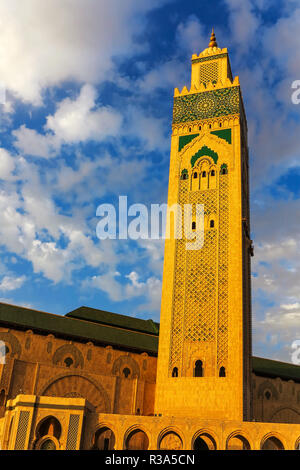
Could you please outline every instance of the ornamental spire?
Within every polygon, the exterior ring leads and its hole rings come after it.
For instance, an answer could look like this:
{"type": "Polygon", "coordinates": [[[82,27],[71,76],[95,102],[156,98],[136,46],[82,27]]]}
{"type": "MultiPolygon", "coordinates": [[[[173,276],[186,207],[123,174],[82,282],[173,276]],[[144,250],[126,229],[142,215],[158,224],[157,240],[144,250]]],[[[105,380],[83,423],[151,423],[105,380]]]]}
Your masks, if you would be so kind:
{"type": "Polygon", "coordinates": [[[209,46],[207,47],[218,47],[216,40],[215,34],[214,32],[214,28],[212,28],[212,30],[209,46]]]}

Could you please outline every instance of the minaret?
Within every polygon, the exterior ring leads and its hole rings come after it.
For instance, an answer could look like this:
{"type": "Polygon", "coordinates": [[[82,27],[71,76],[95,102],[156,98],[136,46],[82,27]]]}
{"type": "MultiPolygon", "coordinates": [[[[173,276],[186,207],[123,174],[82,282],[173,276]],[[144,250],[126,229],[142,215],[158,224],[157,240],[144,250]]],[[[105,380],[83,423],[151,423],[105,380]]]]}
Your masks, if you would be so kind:
{"type": "Polygon", "coordinates": [[[156,414],[193,416],[215,419],[250,419],[251,325],[250,259],[252,249],[250,237],[248,171],[247,125],[238,76],[233,81],[227,50],[218,47],[213,30],[209,46],[200,55],[192,55],[191,88],[175,89],[171,145],[168,203],[169,207],[177,203],[182,207],[186,204],[202,204],[204,208],[204,243],[202,248],[188,251],[186,238],[165,240],[165,250],[155,410],[156,414]]]}

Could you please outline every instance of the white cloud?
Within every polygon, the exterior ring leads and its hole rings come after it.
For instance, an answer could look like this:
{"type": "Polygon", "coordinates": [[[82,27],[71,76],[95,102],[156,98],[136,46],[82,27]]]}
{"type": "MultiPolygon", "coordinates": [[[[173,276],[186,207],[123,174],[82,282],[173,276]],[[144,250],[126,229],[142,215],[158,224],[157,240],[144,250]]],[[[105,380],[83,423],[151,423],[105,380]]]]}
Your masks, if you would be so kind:
{"type": "Polygon", "coordinates": [[[89,84],[85,84],[82,88],[77,98],[73,99],[67,98],[58,103],[55,114],[47,116],[47,122],[44,128],[46,134],[42,134],[33,129],[29,129],[23,125],[12,133],[16,139],[15,146],[18,150],[26,155],[48,158],[55,157],[60,149],[61,145],[65,143],[72,144],[89,140],[100,141],[108,136],[113,136],[118,134],[120,130],[122,120],[121,115],[110,107],[99,107],[96,103],[97,93],[95,88],[89,84]]]}
{"type": "Polygon", "coordinates": [[[50,2],[37,0],[27,0],[23,2],[16,0],[8,2],[0,2],[1,27],[0,32],[0,76],[8,88],[23,99],[37,104],[41,103],[42,88],[58,84],[63,81],[72,79],[82,82],[95,83],[111,76],[113,68],[112,57],[122,54],[132,54],[142,46],[133,42],[133,36],[142,30],[144,23],[143,15],[158,5],[164,4],[167,0],[154,0],[150,3],[144,0],[109,0],[76,0],[68,1],[54,0],[50,2]]]}
{"type": "Polygon", "coordinates": [[[126,133],[127,135],[131,135],[135,138],[140,139],[142,143],[144,151],[152,151],[156,149],[165,150],[169,147],[169,138],[166,137],[165,132],[166,126],[165,128],[166,123],[165,119],[155,118],[150,116],[145,112],[137,107],[129,107],[128,110],[129,120],[126,133]]]}
{"type": "Polygon", "coordinates": [[[117,302],[124,300],[124,296],[123,287],[114,277],[121,275],[117,272],[113,272],[111,271],[105,274],[93,276],[93,277],[82,282],[82,288],[94,288],[99,289],[108,294],[109,298],[114,301],[117,302]]]}
{"type": "Polygon", "coordinates": [[[47,117],[47,122],[45,129],[53,131],[56,137],[62,141],[69,143],[76,143],[81,141],[94,140],[99,141],[109,135],[112,136],[119,134],[122,119],[120,114],[109,107],[96,107],[96,103],[97,93],[94,87],[86,83],[81,89],[78,99],[74,100],[67,98],[60,103],[54,115],[47,117]]]}
{"type": "Polygon", "coordinates": [[[22,275],[24,276],[15,277],[11,276],[5,276],[1,279],[0,284],[0,291],[12,291],[18,289],[23,285],[26,280],[26,276],[22,275]]]}
{"type": "Polygon", "coordinates": [[[15,168],[15,163],[14,159],[8,151],[3,148],[0,148],[0,180],[3,179],[8,179],[12,176],[11,175],[15,168]]]}
{"type": "Polygon", "coordinates": [[[58,150],[60,146],[60,143],[56,136],[49,133],[44,135],[37,132],[36,130],[27,128],[24,124],[18,129],[14,130],[12,133],[16,139],[15,146],[19,151],[26,155],[27,155],[45,158],[50,158],[56,156],[58,150]]]}
{"type": "Polygon", "coordinates": [[[290,304],[284,304],[280,305],[280,309],[281,308],[285,310],[289,310],[300,309],[300,303],[298,302],[290,304]]]}
{"type": "Polygon", "coordinates": [[[145,298],[146,302],[138,307],[138,311],[154,312],[156,313],[160,310],[161,290],[161,283],[160,279],[151,276],[144,282],[140,281],[139,275],[134,271],[133,271],[124,277],[131,282],[121,282],[120,273],[115,271],[110,271],[104,274],[95,276],[82,282],[82,287],[86,289],[91,287],[99,289],[106,293],[112,301],[119,302],[126,300],[130,300],[138,297],[145,298]]]}
{"type": "Polygon", "coordinates": [[[209,39],[203,25],[195,15],[190,15],[185,22],[180,23],[177,28],[176,35],[176,39],[181,49],[187,52],[191,55],[195,53],[198,54],[207,47],[208,47],[209,39]]]}
{"type": "Polygon", "coordinates": [[[254,42],[252,38],[256,39],[255,35],[259,28],[261,23],[259,16],[254,12],[254,6],[253,1],[249,0],[243,0],[242,2],[239,0],[225,0],[229,9],[229,17],[233,40],[238,44],[238,52],[242,53],[245,49],[249,49],[254,42]]]}

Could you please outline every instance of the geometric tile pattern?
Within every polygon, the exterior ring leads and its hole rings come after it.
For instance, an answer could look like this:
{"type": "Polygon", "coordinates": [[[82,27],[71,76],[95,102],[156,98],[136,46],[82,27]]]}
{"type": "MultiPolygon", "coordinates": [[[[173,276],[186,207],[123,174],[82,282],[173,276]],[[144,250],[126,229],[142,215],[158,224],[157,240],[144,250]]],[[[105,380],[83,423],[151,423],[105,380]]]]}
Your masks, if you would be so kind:
{"type": "Polygon", "coordinates": [[[77,439],[79,423],[80,416],[72,414],[70,415],[68,432],[66,449],[69,450],[76,450],[77,439]]]}
{"type": "Polygon", "coordinates": [[[192,59],[192,63],[194,64],[200,62],[210,61],[214,59],[218,59],[223,58],[227,56],[227,53],[223,53],[225,54],[219,54],[214,56],[210,56],[194,59],[192,59]]]}
{"type": "Polygon", "coordinates": [[[200,83],[204,83],[211,82],[215,83],[218,81],[219,61],[214,61],[216,62],[212,62],[206,63],[200,66],[200,83]]]}
{"type": "Polygon", "coordinates": [[[30,411],[21,411],[20,413],[17,432],[15,444],[15,450],[24,450],[28,425],[30,415],[30,411]]]}
{"type": "Polygon", "coordinates": [[[175,124],[197,120],[204,119],[239,113],[240,107],[240,97],[239,86],[232,87],[181,96],[174,98],[173,117],[173,124],[175,124]]]}
{"type": "MultiPolygon", "coordinates": [[[[199,250],[190,250],[186,252],[186,276],[187,280],[185,292],[184,341],[207,342],[215,341],[216,315],[217,264],[217,230],[214,228],[205,230],[204,246],[199,250]]],[[[217,213],[217,190],[206,190],[204,191],[194,191],[190,193],[189,204],[204,204],[205,217],[217,213]]]]}
{"type": "Polygon", "coordinates": [[[228,225],[228,175],[219,175],[219,188],[200,191],[189,191],[190,185],[190,178],[186,180],[180,180],[179,198],[178,202],[181,206],[186,203],[193,204],[203,204],[205,216],[215,215],[215,220],[219,220],[219,227],[207,228],[205,232],[204,246],[199,250],[186,250],[186,241],[184,237],[176,240],[175,269],[175,276],[173,294],[170,359],[169,366],[170,376],[174,367],[178,368],[179,375],[183,373],[182,362],[185,343],[214,342],[216,346],[217,356],[215,360],[218,366],[226,365],[228,350],[228,225]]]}
{"type": "Polygon", "coordinates": [[[219,205],[219,212],[220,216],[219,223],[219,237],[218,284],[218,321],[217,354],[217,365],[218,371],[223,365],[225,368],[228,355],[228,238],[229,216],[228,191],[228,175],[224,175],[220,174],[219,205]]]}

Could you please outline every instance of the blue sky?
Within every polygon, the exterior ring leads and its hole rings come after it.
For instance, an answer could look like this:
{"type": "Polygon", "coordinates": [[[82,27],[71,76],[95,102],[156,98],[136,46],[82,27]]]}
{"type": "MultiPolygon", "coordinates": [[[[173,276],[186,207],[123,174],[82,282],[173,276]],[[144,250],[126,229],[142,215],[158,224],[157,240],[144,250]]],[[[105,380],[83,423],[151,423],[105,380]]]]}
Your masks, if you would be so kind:
{"type": "Polygon", "coordinates": [[[203,1],[155,0],[71,0],[44,2],[37,0],[12,0],[0,4],[0,79],[6,90],[6,100],[0,107],[0,300],[61,314],[83,305],[146,318],[159,319],[163,254],[163,243],[159,241],[97,240],[95,232],[97,221],[96,210],[99,203],[116,202],[119,195],[127,195],[129,203],[166,203],[167,194],[173,90],[190,84],[190,60],[192,53],[199,53],[207,46],[212,25],[220,47],[228,47],[234,76],[239,74],[248,119],[251,166],[251,217],[255,251],[253,263],[253,348],[256,355],[289,361],[292,341],[300,338],[300,257],[299,253],[300,177],[299,151],[300,107],[291,103],[292,81],[300,79],[300,8],[295,0],[242,0],[203,1]]]}

